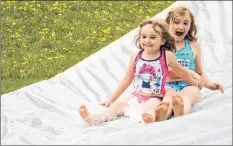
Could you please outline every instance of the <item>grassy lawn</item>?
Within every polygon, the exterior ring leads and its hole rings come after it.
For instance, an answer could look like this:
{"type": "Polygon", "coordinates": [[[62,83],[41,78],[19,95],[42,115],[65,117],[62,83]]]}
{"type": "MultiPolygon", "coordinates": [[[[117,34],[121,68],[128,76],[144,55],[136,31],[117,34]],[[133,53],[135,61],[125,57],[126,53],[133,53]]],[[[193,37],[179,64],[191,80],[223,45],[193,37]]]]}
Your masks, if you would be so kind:
{"type": "Polygon", "coordinates": [[[59,73],[64,71],[110,43],[124,35],[128,32],[137,27],[140,22],[146,18],[150,18],[173,3],[174,1],[102,1],[52,1],[48,2],[38,1],[1,1],[2,13],[2,25],[1,29],[2,33],[2,53],[1,60],[2,64],[1,75],[1,93],[7,93],[42,80],[48,79],[59,73]]]}

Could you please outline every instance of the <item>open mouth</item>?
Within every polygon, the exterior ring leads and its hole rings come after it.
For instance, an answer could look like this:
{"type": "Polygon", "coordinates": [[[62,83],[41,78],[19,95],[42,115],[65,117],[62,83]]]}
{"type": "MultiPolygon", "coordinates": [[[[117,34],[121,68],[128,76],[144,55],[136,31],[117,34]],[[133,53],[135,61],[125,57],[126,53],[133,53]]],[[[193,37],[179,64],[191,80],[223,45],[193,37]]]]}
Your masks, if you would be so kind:
{"type": "Polygon", "coordinates": [[[178,36],[182,36],[184,33],[185,32],[176,31],[176,35],[178,36]]]}
{"type": "Polygon", "coordinates": [[[154,45],[143,45],[146,47],[152,47],[154,45]]]}

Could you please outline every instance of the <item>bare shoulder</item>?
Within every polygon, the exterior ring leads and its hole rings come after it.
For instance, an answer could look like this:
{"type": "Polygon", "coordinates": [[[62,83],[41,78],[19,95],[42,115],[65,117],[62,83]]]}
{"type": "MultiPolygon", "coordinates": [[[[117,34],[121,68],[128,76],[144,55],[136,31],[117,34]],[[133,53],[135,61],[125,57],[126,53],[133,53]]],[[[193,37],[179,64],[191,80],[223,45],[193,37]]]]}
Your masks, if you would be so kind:
{"type": "Polygon", "coordinates": [[[201,53],[201,49],[199,44],[197,40],[193,41],[191,41],[190,44],[194,54],[195,57],[197,53],[198,55],[200,51],[201,53]]]}
{"type": "Polygon", "coordinates": [[[166,57],[173,56],[174,56],[173,52],[166,50],[165,51],[166,57]]]}
{"type": "Polygon", "coordinates": [[[195,49],[195,51],[199,51],[200,50],[200,46],[198,42],[199,41],[191,41],[190,44],[193,49],[195,49]]]}
{"type": "Polygon", "coordinates": [[[171,61],[172,60],[176,59],[176,58],[173,52],[166,50],[165,51],[166,61],[168,65],[168,67],[171,61]]]}
{"type": "Polygon", "coordinates": [[[134,60],[135,60],[137,56],[140,51],[140,49],[136,49],[138,50],[133,50],[130,55],[130,58],[134,60]]]}
{"type": "Polygon", "coordinates": [[[137,56],[136,55],[142,50],[139,49],[135,49],[137,50],[133,50],[131,53],[131,55],[137,56]]]}

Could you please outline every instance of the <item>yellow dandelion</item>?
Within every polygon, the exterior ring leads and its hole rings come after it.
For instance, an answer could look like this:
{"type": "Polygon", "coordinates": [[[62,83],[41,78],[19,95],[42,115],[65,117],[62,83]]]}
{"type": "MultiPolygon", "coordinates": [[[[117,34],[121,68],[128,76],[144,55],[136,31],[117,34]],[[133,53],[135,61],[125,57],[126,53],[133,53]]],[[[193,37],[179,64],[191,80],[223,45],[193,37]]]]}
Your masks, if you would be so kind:
{"type": "Polygon", "coordinates": [[[108,12],[104,11],[102,12],[106,15],[110,14],[108,12]]]}
{"type": "Polygon", "coordinates": [[[51,35],[52,35],[53,39],[55,36],[55,32],[53,31],[51,35]]]}
{"type": "Polygon", "coordinates": [[[138,12],[140,14],[143,12],[141,8],[138,12]]]}
{"type": "Polygon", "coordinates": [[[154,12],[154,11],[155,10],[151,9],[146,10],[151,13],[154,12]]]}
{"type": "Polygon", "coordinates": [[[43,31],[48,31],[49,29],[48,28],[44,28],[43,31]]]}
{"type": "Polygon", "coordinates": [[[104,30],[101,30],[102,32],[106,34],[110,33],[110,27],[104,30]]]}
{"type": "Polygon", "coordinates": [[[65,50],[69,50],[70,49],[64,48],[61,49],[65,50]]]}
{"type": "Polygon", "coordinates": [[[102,37],[103,38],[100,38],[101,43],[102,42],[106,41],[106,38],[102,37]]]}
{"type": "Polygon", "coordinates": [[[40,30],[39,34],[45,34],[45,32],[41,31],[40,30]]]}
{"type": "Polygon", "coordinates": [[[99,12],[98,11],[94,11],[95,14],[99,14],[99,12]]]}
{"type": "Polygon", "coordinates": [[[122,28],[120,26],[116,26],[116,30],[122,30],[122,28]]]}
{"type": "Polygon", "coordinates": [[[20,36],[17,32],[15,35],[16,38],[20,38],[21,36],[21,34],[20,36]]]}

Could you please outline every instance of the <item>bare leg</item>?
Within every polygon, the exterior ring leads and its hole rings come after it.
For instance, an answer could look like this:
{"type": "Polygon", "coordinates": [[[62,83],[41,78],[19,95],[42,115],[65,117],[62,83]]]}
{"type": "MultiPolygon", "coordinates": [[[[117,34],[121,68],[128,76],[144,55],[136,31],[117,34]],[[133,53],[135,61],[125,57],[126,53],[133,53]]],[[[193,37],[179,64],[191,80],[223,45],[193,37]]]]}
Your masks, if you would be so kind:
{"type": "Polygon", "coordinates": [[[172,101],[175,117],[185,115],[191,112],[191,107],[193,103],[196,103],[201,101],[201,98],[200,91],[197,87],[193,86],[189,86],[180,91],[179,95],[173,96],[172,101]]]}
{"type": "Polygon", "coordinates": [[[120,116],[124,115],[124,111],[123,110],[126,105],[128,105],[128,98],[124,98],[126,99],[121,99],[112,104],[111,106],[106,109],[101,111],[97,113],[92,113],[94,114],[89,113],[85,105],[81,105],[79,109],[80,116],[84,119],[84,121],[90,125],[94,125],[99,123],[101,122],[108,121],[112,119],[116,116],[120,116]]]}

